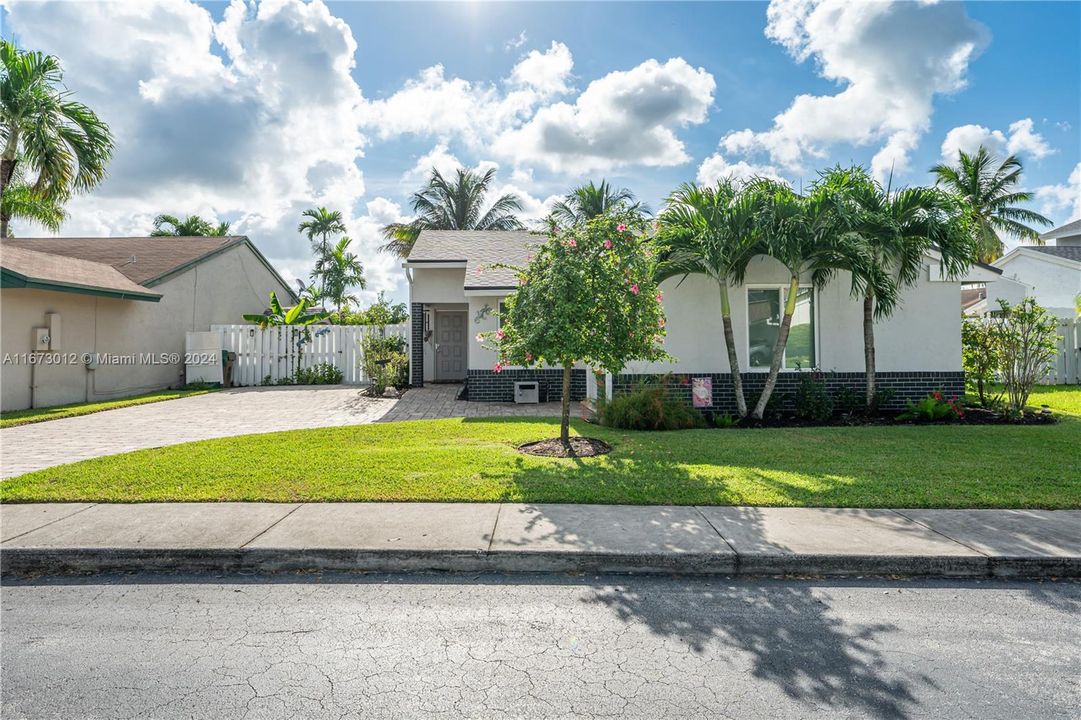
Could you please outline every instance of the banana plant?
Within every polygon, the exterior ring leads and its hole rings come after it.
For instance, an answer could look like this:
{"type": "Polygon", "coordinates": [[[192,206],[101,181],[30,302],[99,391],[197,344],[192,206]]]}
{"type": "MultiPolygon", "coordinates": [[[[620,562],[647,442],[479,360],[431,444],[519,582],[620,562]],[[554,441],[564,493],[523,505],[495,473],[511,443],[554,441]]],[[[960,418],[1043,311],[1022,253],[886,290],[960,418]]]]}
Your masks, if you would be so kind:
{"type": "Polygon", "coordinates": [[[262,328],[273,326],[308,326],[322,321],[329,317],[332,313],[324,311],[316,312],[308,312],[314,302],[309,298],[303,296],[296,305],[288,309],[283,308],[273,291],[270,294],[270,307],[261,314],[246,314],[242,316],[244,320],[258,324],[262,328]]]}

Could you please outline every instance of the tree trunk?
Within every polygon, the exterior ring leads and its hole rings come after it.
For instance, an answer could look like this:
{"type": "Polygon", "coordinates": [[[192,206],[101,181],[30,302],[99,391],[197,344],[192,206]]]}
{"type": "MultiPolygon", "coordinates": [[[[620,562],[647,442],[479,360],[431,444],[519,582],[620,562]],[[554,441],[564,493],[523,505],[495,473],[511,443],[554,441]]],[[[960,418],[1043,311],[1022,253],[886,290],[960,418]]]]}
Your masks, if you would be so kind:
{"type": "Polygon", "coordinates": [[[752,414],[752,418],[759,420],[763,418],[765,409],[775,387],[788,337],[792,317],[794,313],[799,284],[799,275],[793,275],[790,284],[777,339],[774,348],[769,373],[761,395],[752,414]]]}
{"type": "MultiPolygon", "coordinates": [[[[17,160],[13,158],[3,158],[0,162],[0,197],[1,199],[14,173],[17,160]]],[[[5,212],[0,212],[0,237],[7,238],[10,215],[5,212]]]]}
{"type": "Polygon", "coordinates": [[[866,384],[866,407],[868,411],[874,411],[876,403],[876,371],[873,316],[874,298],[869,291],[864,297],[863,306],[863,331],[866,384]]]}
{"type": "Polygon", "coordinates": [[[561,423],[560,438],[563,445],[569,447],[570,396],[571,388],[572,367],[573,361],[563,362],[563,368],[561,408],[561,423]]]}
{"type": "Polygon", "coordinates": [[[738,414],[741,418],[747,416],[747,408],[743,388],[739,363],[735,345],[731,316],[731,311],[727,284],[721,279],[720,284],[721,307],[724,338],[727,352],[738,414]]]}

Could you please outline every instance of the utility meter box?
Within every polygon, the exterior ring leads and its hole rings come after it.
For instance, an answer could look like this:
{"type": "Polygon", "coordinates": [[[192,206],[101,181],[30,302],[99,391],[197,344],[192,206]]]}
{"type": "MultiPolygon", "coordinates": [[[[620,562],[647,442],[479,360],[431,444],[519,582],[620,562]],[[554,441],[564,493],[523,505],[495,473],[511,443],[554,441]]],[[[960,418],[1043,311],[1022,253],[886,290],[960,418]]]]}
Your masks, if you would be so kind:
{"type": "Polygon", "coordinates": [[[48,329],[49,340],[47,349],[54,352],[61,350],[61,317],[59,313],[51,312],[45,314],[46,322],[48,329]]]}
{"type": "Polygon", "coordinates": [[[35,352],[47,352],[49,349],[49,329],[44,327],[33,328],[34,345],[32,350],[35,352]]]}
{"type": "Polygon", "coordinates": [[[525,381],[521,382],[515,382],[515,403],[520,404],[535,404],[539,403],[539,383],[536,381],[525,381]]]}

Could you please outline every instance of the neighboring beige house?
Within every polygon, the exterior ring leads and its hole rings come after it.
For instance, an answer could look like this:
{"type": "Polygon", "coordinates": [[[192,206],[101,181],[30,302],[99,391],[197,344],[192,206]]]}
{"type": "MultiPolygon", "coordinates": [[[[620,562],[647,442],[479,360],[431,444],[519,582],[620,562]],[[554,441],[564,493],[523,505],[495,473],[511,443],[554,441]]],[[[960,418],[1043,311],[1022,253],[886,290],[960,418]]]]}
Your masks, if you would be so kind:
{"type": "MultiPolygon", "coordinates": [[[[495,354],[476,341],[477,332],[496,330],[500,300],[516,288],[514,272],[490,267],[492,263],[526,264],[532,247],[545,239],[527,232],[422,231],[404,265],[409,280],[412,321],[411,382],[463,382],[468,399],[507,402],[515,399],[515,382],[538,381],[542,396],[559,396],[561,370],[554,368],[511,368],[494,373],[495,354]]],[[[958,396],[964,392],[960,339],[962,282],[987,282],[998,277],[997,269],[975,265],[964,279],[944,279],[937,254],[927,254],[919,283],[906,291],[895,315],[876,324],[879,386],[893,390],[893,407],[937,389],[958,396]]],[[[670,373],[689,399],[692,385],[713,387],[709,409],[730,412],[729,369],[724,345],[717,288],[711,279],[693,275],[683,280],[675,277],[661,284],[667,321],[666,349],[676,360],[663,363],[633,363],[609,381],[616,391],[652,375],[670,373]]],[[[832,389],[846,386],[859,393],[863,385],[862,303],[850,297],[848,276],[841,272],[827,287],[815,291],[808,282],[800,291],[779,388],[785,393],[796,387],[798,368],[827,370],[832,389]]],[[[730,290],[737,351],[749,397],[754,398],[764,383],[789,276],[782,264],[764,255],[752,261],[745,285],[730,290]]],[[[583,367],[573,372],[572,397],[585,397],[591,384],[583,367]]]]}
{"type": "Polygon", "coordinates": [[[0,240],[0,337],[2,410],[9,410],[115,398],[184,384],[185,332],[209,329],[211,323],[238,323],[245,313],[262,313],[272,290],[284,301],[295,302],[294,293],[247,237],[133,237],[129,238],[22,238],[0,240]]]}

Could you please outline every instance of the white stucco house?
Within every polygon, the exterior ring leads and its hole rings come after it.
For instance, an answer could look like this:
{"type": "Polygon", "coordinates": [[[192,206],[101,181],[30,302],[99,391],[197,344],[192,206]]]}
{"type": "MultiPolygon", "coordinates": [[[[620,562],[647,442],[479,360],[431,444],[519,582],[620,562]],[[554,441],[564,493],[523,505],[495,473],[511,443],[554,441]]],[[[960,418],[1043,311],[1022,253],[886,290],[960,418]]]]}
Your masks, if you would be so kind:
{"type": "Polygon", "coordinates": [[[1076,220],[1040,236],[1048,244],[1041,246],[1024,245],[1014,248],[992,264],[1003,271],[1000,278],[987,284],[986,310],[997,310],[1000,297],[1013,305],[1025,297],[1034,297],[1038,303],[1060,318],[1069,319],[1076,317],[1077,298],[1081,295],[1081,220],[1076,220]]]}
{"type": "Polygon", "coordinates": [[[184,384],[185,332],[208,330],[211,323],[238,323],[244,313],[260,313],[266,308],[271,290],[283,300],[295,301],[295,294],[247,237],[22,238],[0,240],[0,383],[3,411],[116,398],[184,384]],[[96,367],[85,362],[87,355],[97,359],[96,367]]]}
{"type": "MultiPolygon", "coordinates": [[[[560,397],[560,368],[510,368],[494,373],[495,355],[474,340],[478,332],[498,329],[499,302],[516,288],[513,271],[486,269],[491,263],[525,264],[531,248],[544,238],[525,232],[422,231],[404,266],[409,282],[411,317],[411,383],[461,382],[469,400],[512,402],[515,381],[539,380],[549,400],[560,397]]],[[[943,279],[936,255],[930,254],[919,283],[906,291],[899,311],[876,327],[879,386],[893,390],[893,407],[936,390],[959,396],[963,391],[960,338],[962,282],[986,282],[999,277],[996,269],[978,265],[962,280],[943,279]]],[[[681,282],[677,277],[662,284],[667,322],[666,350],[675,358],[673,362],[632,364],[607,381],[617,392],[647,377],[671,373],[690,401],[691,387],[707,378],[713,390],[707,410],[734,412],[716,288],[708,278],[692,275],[681,282]]],[[[799,368],[825,370],[827,382],[834,390],[844,385],[859,393],[863,384],[862,304],[849,296],[849,279],[842,274],[823,289],[813,290],[810,281],[801,289],[778,391],[793,389],[799,368]]],[[[736,344],[749,399],[755,397],[764,382],[788,282],[787,270],[775,260],[764,256],[754,259],[745,285],[731,289],[736,344]]],[[[571,395],[579,400],[587,395],[586,368],[576,368],[571,395]]]]}

